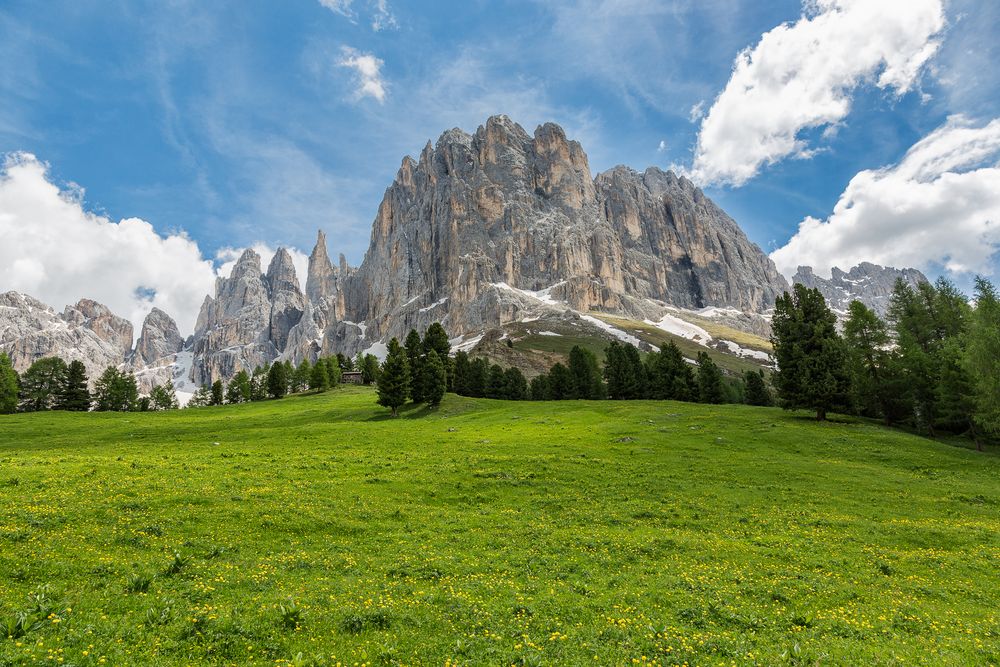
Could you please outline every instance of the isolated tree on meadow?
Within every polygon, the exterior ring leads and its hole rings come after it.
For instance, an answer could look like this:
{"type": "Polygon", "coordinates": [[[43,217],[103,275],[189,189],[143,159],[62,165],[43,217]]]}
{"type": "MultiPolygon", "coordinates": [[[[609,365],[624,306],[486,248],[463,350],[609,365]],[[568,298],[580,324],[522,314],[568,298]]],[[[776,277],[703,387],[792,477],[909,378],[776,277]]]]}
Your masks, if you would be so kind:
{"type": "Polygon", "coordinates": [[[844,344],[836,329],[836,317],[829,309],[821,293],[815,289],[796,284],[792,293],[786,292],[777,299],[772,322],[774,356],[779,368],[772,377],[781,405],[787,409],[805,408],[815,410],[817,420],[825,420],[828,412],[846,406],[849,399],[850,381],[844,344]]]}
{"type": "Polygon", "coordinates": [[[85,366],[82,361],[74,360],[68,365],[64,383],[57,402],[57,409],[71,411],[88,411],[91,406],[91,397],[88,387],[88,379],[85,366]]]}
{"type": "Polygon", "coordinates": [[[64,390],[68,368],[66,364],[60,357],[47,357],[36,361],[21,375],[20,402],[22,411],[41,411],[53,409],[64,390]]]}
{"type": "Polygon", "coordinates": [[[699,352],[697,363],[698,368],[697,373],[698,394],[699,402],[709,404],[722,404],[725,400],[725,390],[723,384],[723,377],[719,368],[706,352],[699,352]]]}
{"type": "Polygon", "coordinates": [[[380,369],[377,387],[377,404],[390,408],[393,417],[398,416],[398,408],[404,404],[409,397],[410,379],[410,371],[406,353],[400,345],[396,338],[392,338],[387,347],[387,356],[380,369]]]}
{"type": "Polygon", "coordinates": [[[0,414],[10,414],[16,411],[18,406],[19,390],[19,378],[8,355],[4,352],[0,352],[0,414]]]}
{"type": "Polygon", "coordinates": [[[432,407],[439,405],[447,389],[447,372],[443,363],[435,349],[431,348],[427,351],[422,370],[423,376],[421,383],[425,402],[432,407]]]}
{"type": "Polygon", "coordinates": [[[267,382],[268,393],[271,398],[276,399],[284,398],[288,391],[288,386],[287,367],[281,362],[273,363],[268,371],[267,382]]]}
{"type": "Polygon", "coordinates": [[[174,410],[179,408],[179,403],[172,383],[169,382],[165,385],[154,385],[151,390],[149,396],[149,406],[151,410],[158,411],[174,410]]]}

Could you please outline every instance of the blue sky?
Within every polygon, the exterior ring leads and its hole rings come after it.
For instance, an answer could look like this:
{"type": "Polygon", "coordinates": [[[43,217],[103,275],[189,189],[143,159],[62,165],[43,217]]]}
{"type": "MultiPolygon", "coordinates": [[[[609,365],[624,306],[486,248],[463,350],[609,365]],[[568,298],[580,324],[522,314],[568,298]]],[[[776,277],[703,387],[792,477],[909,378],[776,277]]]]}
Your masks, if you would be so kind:
{"type": "MultiPolygon", "coordinates": [[[[892,9],[904,15],[882,52],[844,64],[875,41],[858,0],[792,1],[685,0],[654,2],[627,0],[408,2],[401,0],[167,1],[143,2],[7,0],[0,8],[0,153],[28,153],[45,166],[43,179],[75,197],[82,210],[116,221],[139,217],[164,239],[183,231],[210,261],[227,248],[287,245],[309,252],[319,226],[329,232],[331,253],[344,252],[353,264],[361,262],[377,207],[401,160],[452,126],[472,131],[491,114],[505,113],[530,130],[543,121],[556,121],[584,145],[595,173],[621,163],[640,169],[655,165],[688,171],[768,253],[787,245],[806,218],[829,222],[856,175],[881,168],[893,173],[853,196],[860,211],[872,192],[914,184],[893,171],[922,140],[941,130],[943,143],[968,130],[980,133],[966,140],[990,145],[982,159],[951,169],[957,173],[998,166],[991,122],[999,114],[1000,3],[968,0],[907,0],[892,9]],[[747,48],[753,57],[745,76],[761,89],[778,72],[782,81],[817,86],[805,98],[770,92],[757,99],[744,98],[733,62],[747,48]],[[767,140],[792,133],[794,149],[769,149],[763,160],[739,155],[753,138],[743,127],[764,116],[780,120],[756,130],[767,140]],[[809,66],[797,63],[810,30],[831,41],[809,66]],[[785,119],[781,111],[816,104],[816,110],[785,119]],[[824,85],[848,108],[831,112],[824,85]]],[[[921,254],[921,237],[905,252],[876,255],[964,276],[997,266],[988,249],[952,261],[965,250],[921,254]]],[[[829,225],[777,259],[822,261],[824,243],[841,249],[831,255],[845,262],[879,246],[879,239],[845,239],[829,225]]],[[[997,203],[987,196],[967,213],[980,246],[995,242],[987,222],[997,203]]],[[[867,220],[837,222],[837,229],[876,224],[867,220]]],[[[21,225],[45,225],[45,220],[27,219],[21,225]]]]}

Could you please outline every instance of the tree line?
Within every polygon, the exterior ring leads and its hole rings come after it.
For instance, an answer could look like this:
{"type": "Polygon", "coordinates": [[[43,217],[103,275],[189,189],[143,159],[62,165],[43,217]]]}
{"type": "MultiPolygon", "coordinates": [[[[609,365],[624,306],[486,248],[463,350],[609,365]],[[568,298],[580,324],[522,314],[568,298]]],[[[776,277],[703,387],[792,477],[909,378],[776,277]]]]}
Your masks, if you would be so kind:
{"type": "Polygon", "coordinates": [[[836,328],[836,317],[818,291],[798,285],[777,300],[772,326],[777,371],[772,378],[782,407],[812,409],[821,421],[830,412],[844,412],[882,419],[886,425],[907,425],[933,437],[941,433],[969,435],[981,450],[983,438],[1000,435],[1000,302],[993,284],[979,277],[972,301],[945,278],[913,287],[900,280],[895,284],[885,320],[859,301],[852,302],[841,334],[836,328]]]}

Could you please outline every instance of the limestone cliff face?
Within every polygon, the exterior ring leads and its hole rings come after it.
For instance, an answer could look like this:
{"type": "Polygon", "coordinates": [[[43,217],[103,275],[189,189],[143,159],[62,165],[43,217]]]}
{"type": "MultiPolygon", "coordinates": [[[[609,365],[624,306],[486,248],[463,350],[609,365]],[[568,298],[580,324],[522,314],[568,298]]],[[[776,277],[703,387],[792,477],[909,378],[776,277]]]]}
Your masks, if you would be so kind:
{"type": "Polygon", "coordinates": [[[158,308],[153,308],[144,320],[140,336],[137,342],[133,357],[134,363],[142,365],[151,365],[162,359],[171,357],[182,350],[184,346],[184,341],[174,320],[163,311],[158,308]]]}
{"type": "Polygon", "coordinates": [[[852,300],[858,300],[874,310],[880,317],[885,317],[888,311],[891,296],[895,283],[899,279],[914,287],[923,282],[928,282],[927,277],[915,268],[899,269],[863,262],[846,272],[836,267],[832,268],[830,280],[815,275],[811,267],[799,266],[792,282],[809,287],[818,289],[833,310],[840,313],[846,313],[852,300]]]}
{"type": "Polygon", "coordinates": [[[14,292],[0,294],[0,350],[9,355],[16,370],[24,371],[35,361],[43,357],[58,356],[67,361],[79,360],[84,363],[92,383],[108,367],[121,365],[132,349],[133,329],[130,322],[113,314],[107,307],[88,299],[83,299],[73,306],[68,306],[58,315],[51,307],[29,296],[14,292]]]}
{"type": "Polygon", "coordinates": [[[737,224],[685,179],[653,168],[641,175],[621,166],[592,179],[587,157],[579,143],[567,139],[562,129],[553,123],[540,126],[532,136],[505,116],[496,116],[471,135],[456,129],[444,133],[434,146],[428,144],[417,161],[406,157],[378,209],[367,254],[358,270],[340,281],[338,294],[344,296],[343,320],[367,323],[367,341],[402,335],[411,327],[422,328],[439,319],[453,335],[496,326],[525,315],[526,305],[509,293],[545,291],[546,298],[570,308],[644,315],[652,301],[686,307],[721,306],[760,312],[773,305],[774,297],[788,286],[764,253],[747,239],[737,224]]]}

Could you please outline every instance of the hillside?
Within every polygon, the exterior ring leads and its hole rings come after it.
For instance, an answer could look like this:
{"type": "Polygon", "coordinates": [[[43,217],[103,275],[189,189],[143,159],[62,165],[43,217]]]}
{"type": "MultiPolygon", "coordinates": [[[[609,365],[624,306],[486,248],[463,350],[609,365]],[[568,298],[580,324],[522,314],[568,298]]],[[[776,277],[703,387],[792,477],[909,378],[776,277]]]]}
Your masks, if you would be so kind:
{"type": "Polygon", "coordinates": [[[654,402],[510,403],[449,397],[438,411],[412,410],[389,420],[364,387],[265,403],[164,413],[100,414],[43,413],[3,417],[0,432],[0,629],[11,631],[23,610],[25,636],[0,640],[0,664],[435,664],[868,664],[996,664],[1000,659],[1000,459],[860,422],[819,423],[780,410],[654,402]]]}

